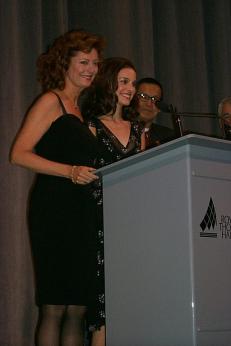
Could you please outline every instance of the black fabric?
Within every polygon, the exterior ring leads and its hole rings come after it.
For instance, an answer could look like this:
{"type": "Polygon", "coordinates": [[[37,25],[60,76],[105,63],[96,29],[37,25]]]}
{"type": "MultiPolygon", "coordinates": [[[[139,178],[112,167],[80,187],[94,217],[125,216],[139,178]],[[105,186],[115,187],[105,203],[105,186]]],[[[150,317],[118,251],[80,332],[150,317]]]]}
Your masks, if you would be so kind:
{"type": "MultiPolygon", "coordinates": [[[[39,174],[34,185],[30,198],[29,213],[29,224],[36,279],[36,295],[38,304],[87,305],[91,284],[90,280],[94,272],[95,246],[95,202],[92,196],[89,184],[85,186],[72,183],[70,179],[39,174]]],[[[58,162],[79,165],[94,166],[98,155],[96,139],[85,125],[75,115],[68,114],[60,116],[41,139],[37,146],[37,153],[43,157],[58,162]]]]}
{"type": "Polygon", "coordinates": [[[143,130],[142,125],[139,121],[135,121],[131,122],[131,126],[129,139],[127,145],[123,147],[123,145],[105,124],[98,118],[95,118],[89,121],[89,125],[96,128],[96,136],[98,140],[98,145],[100,152],[100,159],[98,163],[99,166],[104,166],[120,160],[129,156],[136,154],[141,151],[141,135],[143,130]]]}
{"type": "MultiPolygon", "coordinates": [[[[96,271],[94,287],[96,288],[95,293],[89,307],[88,314],[88,321],[90,330],[98,329],[101,326],[105,324],[105,313],[104,280],[104,242],[103,219],[103,196],[102,181],[100,180],[94,183],[94,195],[97,205],[97,244],[96,271]]],[[[93,118],[88,124],[96,129],[96,136],[100,150],[97,166],[102,167],[130,156],[139,153],[141,150],[141,143],[142,125],[136,121],[131,123],[130,136],[127,145],[124,146],[104,123],[99,118],[93,118]]]]}
{"type": "Polygon", "coordinates": [[[167,127],[157,124],[155,124],[153,123],[148,131],[145,132],[146,149],[148,149],[167,142],[172,140],[176,138],[175,132],[171,129],[167,127]]]}

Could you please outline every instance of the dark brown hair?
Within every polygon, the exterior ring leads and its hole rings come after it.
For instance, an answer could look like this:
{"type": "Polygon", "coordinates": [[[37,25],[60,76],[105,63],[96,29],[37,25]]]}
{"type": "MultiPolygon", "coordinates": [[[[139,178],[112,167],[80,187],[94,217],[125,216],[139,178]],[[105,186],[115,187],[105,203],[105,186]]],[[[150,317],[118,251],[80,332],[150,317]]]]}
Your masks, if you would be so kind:
{"type": "Polygon", "coordinates": [[[67,32],[63,35],[59,36],[48,49],[46,52],[40,55],[37,61],[38,79],[41,84],[43,91],[45,91],[58,88],[58,89],[63,90],[65,86],[65,73],[69,67],[71,57],[75,56],[76,52],[81,51],[87,53],[91,52],[94,47],[98,53],[100,60],[102,57],[102,51],[105,45],[104,39],[100,36],[87,32],[83,30],[73,30],[67,32]]]}
{"type": "MultiPolygon", "coordinates": [[[[99,116],[115,112],[118,99],[116,93],[118,86],[118,73],[124,68],[130,68],[136,71],[135,67],[131,61],[125,58],[121,57],[112,57],[104,60],[100,65],[98,73],[91,85],[83,90],[80,95],[78,101],[82,114],[85,119],[88,119],[93,116],[99,116]]],[[[126,120],[131,117],[133,118],[132,113],[135,111],[127,107],[123,107],[123,116],[126,120]]]]}

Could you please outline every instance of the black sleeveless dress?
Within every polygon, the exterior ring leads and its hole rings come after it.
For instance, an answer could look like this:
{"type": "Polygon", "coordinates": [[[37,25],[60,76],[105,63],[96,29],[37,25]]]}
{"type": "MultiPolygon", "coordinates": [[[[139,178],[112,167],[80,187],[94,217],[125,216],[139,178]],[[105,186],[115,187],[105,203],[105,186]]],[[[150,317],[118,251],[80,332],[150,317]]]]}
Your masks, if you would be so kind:
{"type": "MultiPolygon", "coordinates": [[[[35,272],[36,290],[36,298],[37,304],[88,305],[90,292],[93,287],[92,279],[95,275],[96,229],[96,204],[92,192],[91,184],[84,185],[73,184],[70,179],[42,174],[38,174],[30,195],[28,215],[31,244],[35,272]]],[[[75,116],[67,113],[59,98],[64,114],[55,120],[36,146],[36,154],[53,161],[73,165],[82,165],[94,167],[98,156],[97,141],[86,125],[75,116]]]]}
{"type": "MultiPolygon", "coordinates": [[[[102,179],[93,182],[93,195],[97,204],[97,228],[96,261],[96,269],[95,282],[93,285],[93,289],[96,293],[92,296],[94,299],[91,303],[88,310],[88,317],[89,329],[92,330],[98,329],[105,324],[105,307],[104,284],[104,242],[103,219],[103,196],[102,179]]],[[[141,152],[141,136],[143,129],[141,123],[137,121],[131,122],[131,127],[129,139],[127,144],[125,147],[110,130],[104,124],[99,118],[92,118],[88,124],[96,129],[96,137],[98,141],[99,151],[99,155],[97,161],[97,167],[102,167],[110,164],[135,154],[141,152]]]]}

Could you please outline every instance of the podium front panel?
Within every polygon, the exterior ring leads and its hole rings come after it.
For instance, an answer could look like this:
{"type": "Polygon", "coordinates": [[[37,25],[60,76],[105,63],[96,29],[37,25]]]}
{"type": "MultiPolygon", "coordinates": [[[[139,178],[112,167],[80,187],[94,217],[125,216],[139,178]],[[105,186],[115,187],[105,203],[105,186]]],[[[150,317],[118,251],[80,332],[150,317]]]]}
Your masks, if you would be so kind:
{"type": "Polygon", "coordinates": [[[198,345],[210,345],[212,340],[212,345],[227,345],[231,344],[231,300],[230,296],[231,288],[230,272],[231,258],[231,171],[230,164],[218,162],[212,162],[197,160],[192,160],[193,173],[192,180],[192,190],[193,232],[194,246],[193,250],[194,260],[194,281],[196,325],[198,345]]]}
{"type": "Polygon", "coordinates": [[[107,346],[212,346],[211,341],[217,340],[216,346],[227,346],[231,344],[230,324],[231,318],[231,299],[228,295],[231,283],[228,273],[231,262],[231,239],[214,236],[224,213],[227,227],[231,213],[230,182],[231,172],[228,151],[223,148],[226,143],[211,143],[214,150],[210,153],[211,140],[206,144],[199,138],[200,145],[194,143],[197,139],[191,138],[174,142],[161,148],[152,150],[128,161],[108,168],[103,173],[104,195],[105,268],[106,324],[107,346]],[[203,231],[201,226],[203,219],[208,220],[208,207],[212,208],[210,229],[207,220],[203,231]],[[210,238],[206,233],[211,233],[210,238]]]}

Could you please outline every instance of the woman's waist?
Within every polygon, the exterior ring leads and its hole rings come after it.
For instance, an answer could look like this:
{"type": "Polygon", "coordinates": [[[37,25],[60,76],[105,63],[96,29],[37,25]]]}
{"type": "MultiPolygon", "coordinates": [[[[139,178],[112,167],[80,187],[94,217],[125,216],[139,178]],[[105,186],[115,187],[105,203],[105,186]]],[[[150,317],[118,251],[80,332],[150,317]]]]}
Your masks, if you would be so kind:
{"type": "Polygon", "coordinates": [[[70,178],[63,177],[43,174],[37,174],[33,185],[31,190],[32,194],[35,193],[44,194],[45,197],[47,193],[48,195],[53,194],[53,198],[60,195],[74,196],[79,195],[84,196],[88,196],[92,195],[92,189],[91,184],[83,185],[78,184],[74,184],[70,178]]]}

